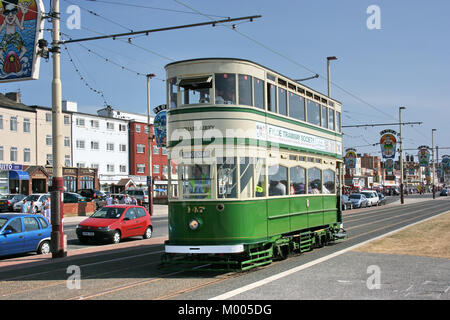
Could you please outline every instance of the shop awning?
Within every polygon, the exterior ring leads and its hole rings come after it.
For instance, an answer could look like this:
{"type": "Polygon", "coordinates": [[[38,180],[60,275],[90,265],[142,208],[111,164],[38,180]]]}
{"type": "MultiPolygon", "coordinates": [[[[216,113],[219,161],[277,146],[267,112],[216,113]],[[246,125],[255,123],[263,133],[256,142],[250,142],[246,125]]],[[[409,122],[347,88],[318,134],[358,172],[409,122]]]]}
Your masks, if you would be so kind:
{"type": "Polygon", "coordinates": [[[30,178],[28,172],[24,171],[18,171],[12,170],[10,171],[9,172],[9,179],[16,180],[30,180],[30,178]]]}

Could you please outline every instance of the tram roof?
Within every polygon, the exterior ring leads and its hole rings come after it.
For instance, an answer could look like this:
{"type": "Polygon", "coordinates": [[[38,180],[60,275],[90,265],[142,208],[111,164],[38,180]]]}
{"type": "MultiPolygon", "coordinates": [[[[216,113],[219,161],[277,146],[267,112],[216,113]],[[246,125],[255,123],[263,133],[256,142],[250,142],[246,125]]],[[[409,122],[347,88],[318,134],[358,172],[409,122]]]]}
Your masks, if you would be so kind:
{"type": "MultiPolygon", "coordinates": [[[[265,66],[256,62],[247,59],[237,58],[228,58],[212,57],[210,58],[199,58],[182,60],[173,62],[166,65],[165,68],[166,68],[173,65],[185,63],[190,62],[200,61],[221,60],[237,61],[246,62],[253,64],[270,71],[283,77],[299,85],[312,91],[323,95],[326,96],[326,95],[314,89],[303,84],[301,84],[287,76],[284,75],[279,72],[265,66]]],[[[328,99],[338,103],[341,105],[343,104],[340,101],[333,98],[326,97],[328,99]]]]}

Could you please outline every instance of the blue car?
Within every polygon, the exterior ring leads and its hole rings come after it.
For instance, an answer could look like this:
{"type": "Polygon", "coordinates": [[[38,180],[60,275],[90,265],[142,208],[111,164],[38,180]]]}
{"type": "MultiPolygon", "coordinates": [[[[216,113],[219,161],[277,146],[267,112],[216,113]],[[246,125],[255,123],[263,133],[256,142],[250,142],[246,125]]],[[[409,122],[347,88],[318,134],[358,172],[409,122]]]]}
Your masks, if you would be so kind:
{"type": "Polygon", "coordinates": [[[50,248],[51,226],[48,220],[44,217],[40,215],[22,214],[0,214],[0,256],[10,255],[29,252],[36,252],[39,254],[46,254],[50,253],[50,248]]]}

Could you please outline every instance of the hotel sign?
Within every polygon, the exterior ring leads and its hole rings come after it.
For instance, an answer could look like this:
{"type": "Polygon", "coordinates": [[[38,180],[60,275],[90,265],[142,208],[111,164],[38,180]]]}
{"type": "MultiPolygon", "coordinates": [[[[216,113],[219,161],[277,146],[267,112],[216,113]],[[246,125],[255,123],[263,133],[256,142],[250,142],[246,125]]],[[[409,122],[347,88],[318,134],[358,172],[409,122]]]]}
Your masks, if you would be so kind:
{"type": "Polygon", "coordinates": [[[0,170],[8,170],[6,171],[14,170],[19,171],[23,170],[23,166],[20,164],[4,164],[0,163],[0,170]]]}

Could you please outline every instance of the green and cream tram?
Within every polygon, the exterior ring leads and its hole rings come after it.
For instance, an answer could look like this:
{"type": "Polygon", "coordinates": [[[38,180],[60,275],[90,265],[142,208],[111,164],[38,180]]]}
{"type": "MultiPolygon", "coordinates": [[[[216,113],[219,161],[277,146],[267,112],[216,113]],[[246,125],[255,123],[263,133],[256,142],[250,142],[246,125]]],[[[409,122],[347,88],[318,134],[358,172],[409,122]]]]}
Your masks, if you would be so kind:
{"type": "Polygon", "coordinates": [[[342,235],[339,191],[342,174],[341,104],[270,69],[248,60],[221,58],[211,58],[176,62],[167,65],[167,143],[169,159],[169,239],[165,244],[164,263],[201,262],[221,264],[232,270],[244,270],[269,263],[276,258],[284,258],[291,252],[303,252],[335,240],[342,235]]]}

